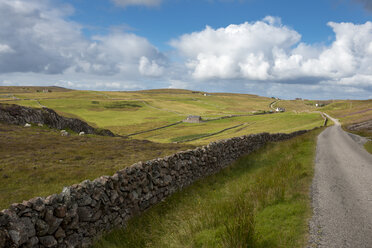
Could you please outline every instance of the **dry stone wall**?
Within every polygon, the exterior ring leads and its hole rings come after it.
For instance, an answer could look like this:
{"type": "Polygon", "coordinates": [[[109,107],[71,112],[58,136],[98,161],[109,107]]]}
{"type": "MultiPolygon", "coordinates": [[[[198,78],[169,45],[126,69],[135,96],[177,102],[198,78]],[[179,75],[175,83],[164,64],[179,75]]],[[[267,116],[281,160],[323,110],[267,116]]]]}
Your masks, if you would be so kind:
{"type": "Polygon", "coordinates": [[[173,155],[145,162],[139,162],[116,173],[112,176],[103,176],[92,181],[87,180],[82,183],[63,188],[62,193],[49,196],[45,198],[37,197],[19,204],[12,204],[9,209],[0,212],[0,247],[88,247],[104,232],[118,226],[125,225],[131,217],[141,212],[165,198],[174,192],[187,186],[201,178],[217,172],[241,156],[256,150],[270,141],[278,141],[285,140],[304,133],[308,131],[300,131],[289,134],[272,134],[264,133],[233,138],[216,142],[195,149],[177,153],[173,155]]]}

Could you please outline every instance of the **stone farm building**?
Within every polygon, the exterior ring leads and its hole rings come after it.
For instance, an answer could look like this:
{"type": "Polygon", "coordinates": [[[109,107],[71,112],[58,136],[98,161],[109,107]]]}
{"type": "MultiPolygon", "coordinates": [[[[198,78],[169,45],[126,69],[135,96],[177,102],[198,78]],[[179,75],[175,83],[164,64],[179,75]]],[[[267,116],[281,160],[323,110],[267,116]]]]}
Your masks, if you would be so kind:
{"type": "Polygon", "coordinates": [[[277,112],[285,112],[285,108],[282,108],[278,107],[274,110],[277,112]]]}
{"type": "Polygon", "coordinates": [[[184,121],[184,122],[191,123],[200,123],[202,120],[201,116],[197,116],[191,115],[187,117],[184,121]]]}

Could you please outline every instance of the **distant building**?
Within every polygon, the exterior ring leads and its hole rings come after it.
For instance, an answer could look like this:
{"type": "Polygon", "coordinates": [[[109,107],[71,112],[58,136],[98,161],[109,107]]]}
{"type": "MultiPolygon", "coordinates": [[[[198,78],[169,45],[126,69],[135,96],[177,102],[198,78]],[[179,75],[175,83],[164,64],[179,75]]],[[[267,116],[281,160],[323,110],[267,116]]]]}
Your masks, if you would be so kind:
{"type": "Polygon", "coordinates": [[[183,119],[183,122],[192,123],[200,123],[202,120],[201,116],[197,116],[192,115],[188,116],[184,121],[183,119]]]}
{"type": "Polygon", "coordinates": [[[48,89],[43,89],[43,93],[48,93],[52,91],[48,89]]]}
{"type": "Polygon", "coordinates": [[[295,98],[295,100],[302,100],[302,98],[295,98]]]}
{"type": "Polygon", "coordinates": [[[285,108],[282,108],[278,107],[274,110],[277,112],[285,112],[285,108]]]}
{"type": "Polygon", "coordinates": [[[206,93],[202,94],[205,96],[210,96],[210,94],[206,93]]]}

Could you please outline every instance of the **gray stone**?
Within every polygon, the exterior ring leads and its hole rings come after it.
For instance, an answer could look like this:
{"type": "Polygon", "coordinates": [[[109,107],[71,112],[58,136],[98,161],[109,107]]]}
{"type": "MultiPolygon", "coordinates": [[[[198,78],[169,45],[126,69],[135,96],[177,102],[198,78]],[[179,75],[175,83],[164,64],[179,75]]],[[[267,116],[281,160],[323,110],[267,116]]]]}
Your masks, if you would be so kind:
{"type": "Polygon", "coordinates": [[[39,197],[37,197],[30,200],[30,201],[32,204],[32,208],[35,210],[40,212],[44,210],[45,209],[45,205],[43,199],[39,197]]]}
{"type": "Polygon", "coordinates": [[[64,218],[66,215],[67,210],[66,206],[59,206],[53,211],[55,212],[55,216],[57,216],[59,218],[64,218]]]}
{"type": "Polygon", "coordinates": [[[9,215],[5,214],[1,212],[0,213],[0,227],[6,227],[9,223],[9,215]]]}
{"type": "Polygon", "coordinates": [[[111,193],[111,195],[110,199],[112,203],[115,203],[116,199],[119,197],[119,193],[118,195],[117,191],[113,190],[109,193],[111,193]]]}
{"type": "Polygon", "coordinates": [[[56,239],[58,239],[66,237],[65,231],[64,231],[60,226],[54,235],[56,239]]]}
{"type": "Polygon", "coordinates": [[[5,229],[0,229],[0,247],[6,247],[6,246],[10,241],[10,237],[8,233],[5,229]]]}
{"type": "Polygon", "coordinates": [[[91,220],[93,215],[93,210],[89,207],[79,207],[77,210],[77,211],[79,218],[80,221],[87,222],[91,220]]]}
{"type": "Polygon", "coordinates": [[[45,237],[40,237],[39,239],[40,243],[46,247],[50,248],[51,247],[55,247],[57,246],[57,242],[55,238],[52,236],[43,236],[45,237]]]}
{"type": "Polygon", "coordinates": [[[24,228],[25,229],[23,229],[26,233],[28,237],[32,237],[36,235],[35,225],[32,222],[30,218],[24,217],[22,218],[21,219],[22,224],[23,222],[24,228]]]}
{"type": "Polygon", "coordinates": [[[63,219],[59,218],[56,218],[53,214],[53,210],[51,209],[47,209],[45,216],[45,222],[49,225],[48,234],[52,234],[57,230],[61,223],[62,223],[63,219]]]}
{"type": "Polygon", "coordinates": [[[164,178],[164,180],[163,180],[166,185],[168,185],[171,181],[172,183],[172,177],[169,175],[165,175],[164,178]]]}
{"type": "Polygon", "coordinates": [[[79,242],[79,235],[76,233],[73,234],[68,237],[67,237],[65,242],[68,248],[74,248],[78,246],[79,242]]]}
{"type": "Polygon", "coordinates": [[[82,198],[77,201],[77,202],[80,207],[85,206],[87,206],[91,204],[92,200],[92,198],[91,198],[87,195],[83,195],[82,198]]]}
{"type": "Polygon", "coordinates": [[[31,248],[38,247],[37,245],[39,244],[39,239],[37,237],[33,237],[31,238],[27,241],[26,246],[31,248]]]}
{"type": "Polygon", "coordinates": [[[39,236],[43,236],[47,234],[49,229],[49,227],[47,223],[43,220],[39,219],[37,219],[35,225],[38,237],[39,236]]]}

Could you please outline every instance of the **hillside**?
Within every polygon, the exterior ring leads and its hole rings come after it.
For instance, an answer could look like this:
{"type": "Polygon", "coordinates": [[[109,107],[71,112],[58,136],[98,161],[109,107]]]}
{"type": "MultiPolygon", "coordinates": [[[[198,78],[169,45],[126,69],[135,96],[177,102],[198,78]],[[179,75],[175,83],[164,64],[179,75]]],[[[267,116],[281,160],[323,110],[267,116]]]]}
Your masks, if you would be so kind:
{"type": "MultiPolygon", "coordinates": [[[[189,115],[199,115],[205,120],[226,116],[237,115],[243,116],[220,120],[211,121],[195,124],[181,124],[156,131],[145,133],[132,138],[146,139],[156,142],[168,143],[173,142],[183,142],[191,138],[199,138],[190,143],[205,144],[220,139],[258,132],[288,132],[318,126],[322,119],[318,113],[307,113],[315,110],[315,106],[310,106],[300,102],[291,105],[290,113],[267,115],[252,115],[257,112],[270,111],[270,105],[274,99],[247,94],[215,93],[173,89],[166,89],[124,92],[73,91],[42,93],[44,92],[20,93],[17,88],[14,93],[15,99],[3,101],[20,105],[35,107],[47,106],[63,116],[78,118],[95,127],[108,129],[119,135],[127,135],[145,131],[182,121],[189,115]],[[215,133],[220,133],[217,135],[208,136],[215,133]],[[221,133],[224,129],[230,129],[221,133]]],[[[281,104],[288,101],[280,101],[281,104]]],[[[12,89],[7,86],[7,90],[12,89]]]]}
{"type": "Polygon", "coordinates": [[[370,107],[371,101],[352,101],[353,107],[350,101],[332,103],[322,108],[316,108],[311,101],[288,101],[280,100],[276,105],[286,107],[288,111],[284,113],[264,114],[253,114],[257,111],[269,111],[269,106],[274,100],[270,98],[244,94],[207,94],[203,92],[170,89],[129,92],[109,92],[64,90],[45,93],[36,91],[28,92],[20,92],[20,87],[0,87],[1,92],[9,91],[16,98],[0,102],[11,103],[38,108],[45,106],[54,110],[61,116],[78,118],[97,128],[107,128],[116,134],[125,135],[160,127],[181,121],[189,115],[201,115],[205,122],[197,123],[177,123],[176,125],[123,138],[119,137],[114,138],[94,136],[79,137],[76,133],[69,137],[61,137],[59,131],[43,127],[24,128],[20,126],[1,124],[0,129],[1,163],[0,182],[2,207],[6,207],[8,204],[38,195],[46,195],[59,191],[63,186],[105,174],[111,174],[119,169],[139,161],[159,157],[199,145],[204,145],[217,140],[260,132],[290,132],[303,129],[310,129],[323,124],[323,118],[313,110],[323,110],[335,115],[345,115],[346,119],[358,120],[359,116],[368,119],[371,112],[363,111],[370,107]],[[21,188],[18,182],[24,182],[21,188]],[[229,118],[217,119],[224,116],[229,118]],[[13,196],[8,197],[11,191],[13,196]]]}
{"type": "Polygon", "coordinates": [[[190,149],[192,145],[172,144],[162,144],[132,139],[131,140],[119,137],[109,137],[93,135],[80,136],[75,133],[67,137],[62,137],[59,130],[35,126],[27,128],[20,126],[0,124],[0,209],[8,207],[11,203],[20,202],[38,196],[46,196],[61,191],[64,186],[75,184],[87,179],[92,179],[104,175],[111,175],[117,171],[138,161],[144,161],[172,154],[178,151],[190,149]]]}

